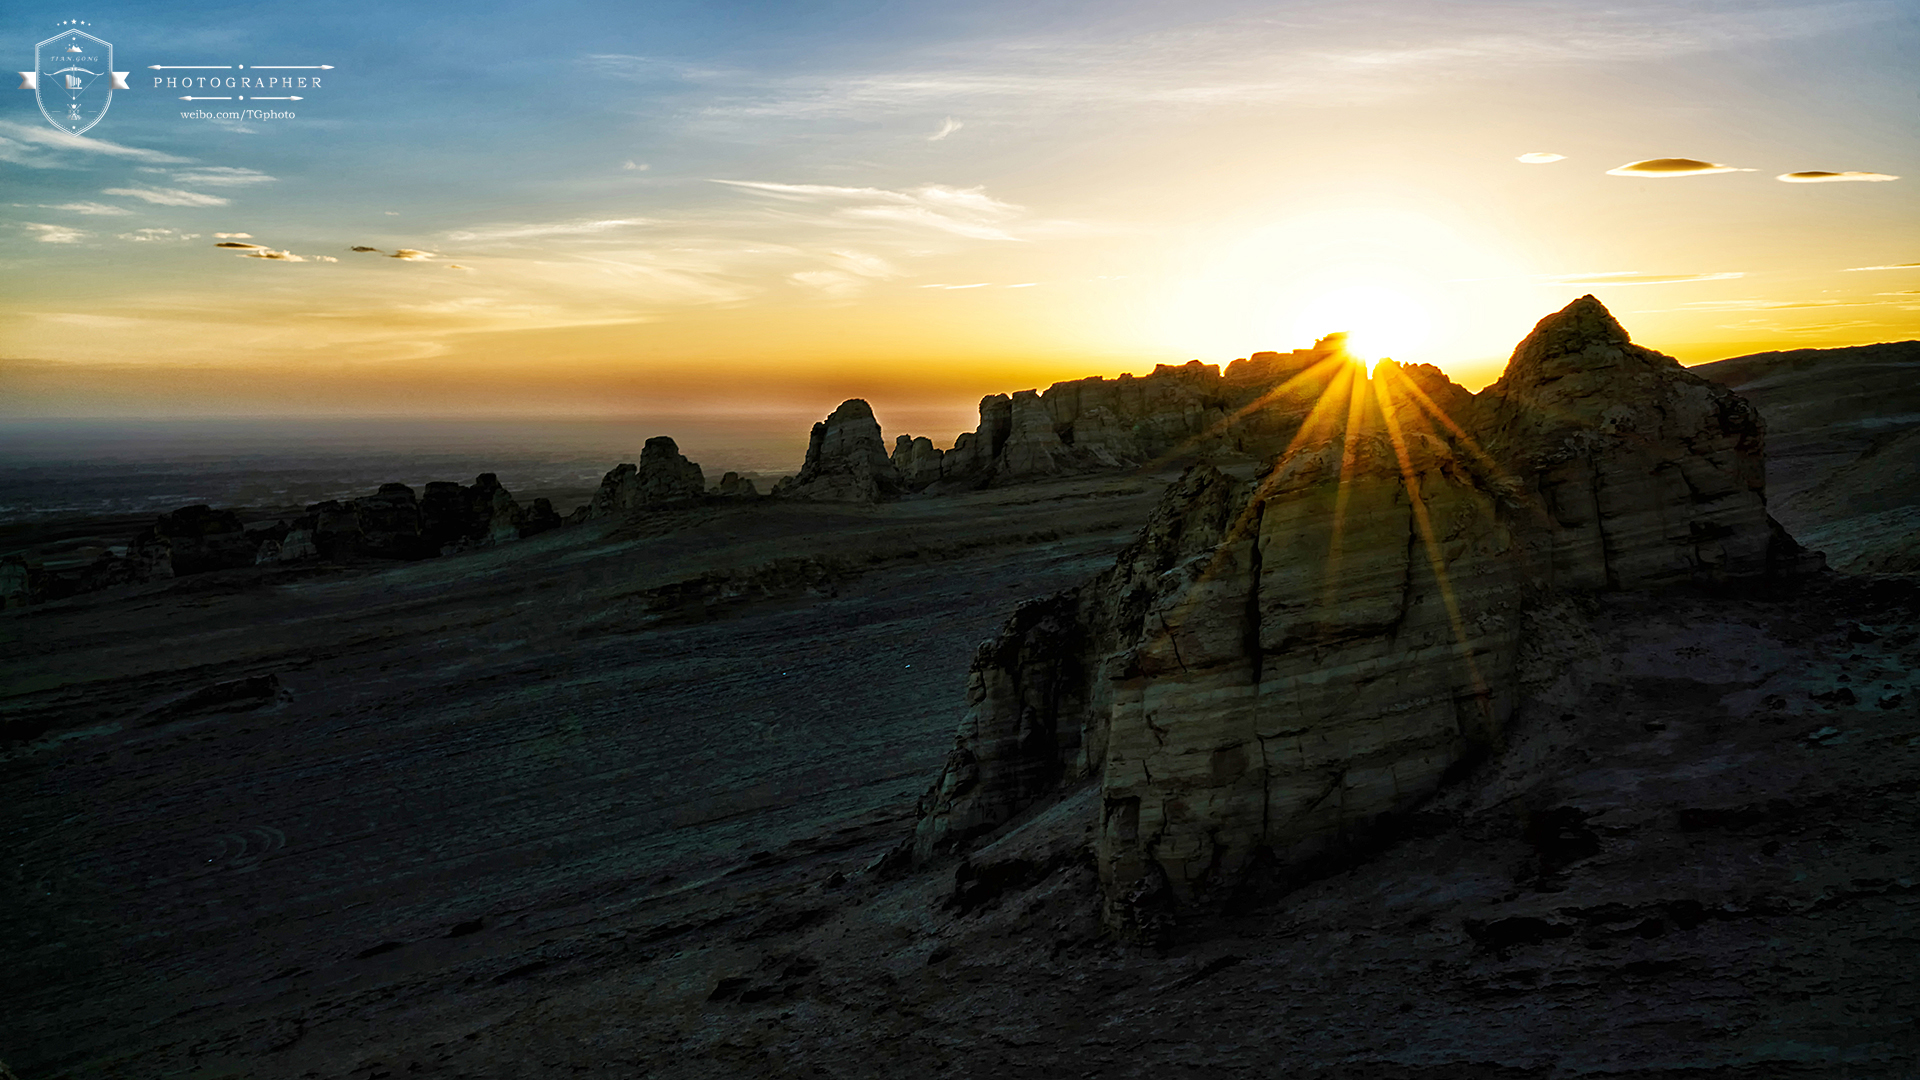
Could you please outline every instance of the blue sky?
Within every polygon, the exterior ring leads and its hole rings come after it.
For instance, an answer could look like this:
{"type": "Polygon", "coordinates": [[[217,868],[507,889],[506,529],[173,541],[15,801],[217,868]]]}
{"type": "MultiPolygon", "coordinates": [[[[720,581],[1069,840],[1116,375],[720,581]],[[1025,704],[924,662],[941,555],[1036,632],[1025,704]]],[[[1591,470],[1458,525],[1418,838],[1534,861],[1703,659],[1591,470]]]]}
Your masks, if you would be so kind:
{"type": "Polygon", "coordinates": [[[1533,318],[1594,290],[1642,340],[1693,361],[1744,351],[1917,336],[1920,154],[1920,5],[1899,2],[1634,4],[1361,2],[1347,3],[591,4],[88,5],[85,10],[8,8],[0,27],[22,70],[61,18],[85,18],[134,78],[84,141],[57,135],[20,90],[0,110],[0,269],[11,285],[0,305],[0,408],[41,415],[123,411],[619,411],[641,401],[695,409],[717,375],[771,399],[843,393],[951,398],[1197,356],[1215,363],[1369,320],[1400,359],[1436,361],[1473,386],[1486,381],[1533,318]],[[333,64],[324,84],[277,121],[183,119],[179,91],[152,90],[150,64],[333,64]],[[1608,175],[1628,161],[1689,157],[1739,170],[1686,176],[1608,175]],[[1899,179],[1782,184],[1775,176],[1799,170],[1873,173],[1899,179]]]}

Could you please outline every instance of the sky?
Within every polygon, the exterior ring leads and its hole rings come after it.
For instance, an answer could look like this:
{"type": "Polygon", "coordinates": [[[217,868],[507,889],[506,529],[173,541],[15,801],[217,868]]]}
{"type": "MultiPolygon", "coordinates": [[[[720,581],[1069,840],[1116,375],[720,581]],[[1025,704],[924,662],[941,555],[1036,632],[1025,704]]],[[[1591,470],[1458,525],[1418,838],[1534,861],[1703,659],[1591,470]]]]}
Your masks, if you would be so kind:
{"type": "Polygon", "coordinates": [[[17,70],[35,67],[34,45],[74,27],[110,43],[129,84],[81,137],[55,130],[26,89],[0,103],[0,417],[823,415],[845,396],[963,423],[981,395],[1198,358],[1212,364],[1349,331],[1359,352],[1439,365],[1470,389],[1489,383],[1534,321],[1588,291],[1601,298],[1639,342],[1693,363],[1750,352],[1920,338],[1920,2],[1765,3],[1341,2],[956,2],[432,4],[343,0],[333,3],[7,5],[0,32],[17,70]],[[321,84],[261,90],[156,88],[155,78],[260,77],[253,69],[321,84]],[[182,101],[192,96],[295,96],[299,101],[182,101]]]}

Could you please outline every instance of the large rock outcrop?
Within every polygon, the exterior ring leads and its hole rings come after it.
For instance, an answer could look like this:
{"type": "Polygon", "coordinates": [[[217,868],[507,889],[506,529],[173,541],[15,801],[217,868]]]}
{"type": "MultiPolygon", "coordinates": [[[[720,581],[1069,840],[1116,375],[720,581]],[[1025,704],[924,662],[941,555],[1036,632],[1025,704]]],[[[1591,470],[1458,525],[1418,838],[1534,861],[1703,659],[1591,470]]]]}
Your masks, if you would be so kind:
{"type": "Polygon", "coordinates": [[[874,502],[894,497],[904,490],[869,403],[861,399],[849,399],[836,408],[825,420],[813,426],[804,463],[798,475],[780,480],[773,488],[773,495],[790,498],[823,501],[874,502]]]}
{"type": "Polygon", "coordinates": [[[607,473],[590,503],[575,514],[575,518],[592,519],[622,515],[650,506],[696,499],[706,494],[706,485],[700,466],[684,457],[671,437],[657,436],[646,441],[638,464],[624,463],[607,473]]]}
{"type": "Polygon", "coordinates": [[[1337,406],[1256,476],[1240,480],[1203,465],[1189,469],[1113,568],[1077,590],[1025,607],[975,659],[968,707],[945,771],[923,800],[913,848],[920,860],[965,847],[1066,781],[1098,785],[1097,857],[1111,925],[1147,935],[1174,913],[1219,904],[1253,878],[1287,878],[1359,847],[1477,758],[1497,749],[1520,694],[1515,671],[1527,612],[1554,598],[1583,592],[1705,585],[1804,572],[1818,564],[1766,516],[1759,417],[1736,395],[1631,342],[1598,301],[1586,296],[1546,319],[1518,346],[1501,381],[1471,396],[1434,370],[1380,363],[1369,381],[1355,364],[1324,381],[1337,406]]]}

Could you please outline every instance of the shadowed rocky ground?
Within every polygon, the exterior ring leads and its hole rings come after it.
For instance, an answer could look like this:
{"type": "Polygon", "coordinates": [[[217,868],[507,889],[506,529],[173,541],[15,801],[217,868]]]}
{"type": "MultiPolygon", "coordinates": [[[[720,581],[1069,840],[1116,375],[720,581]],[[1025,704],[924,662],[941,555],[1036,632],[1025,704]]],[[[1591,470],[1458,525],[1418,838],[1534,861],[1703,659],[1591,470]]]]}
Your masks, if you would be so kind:
{"type": "Polygon", "coordinates": [[[1833,566],[1848,570],[1911,573],[1920,571],[1920,455],[1920,342],[1913,341],[1824,350],[1795,350],[1734,358],[1691,369],[1738,391],[1761,410],[1770,431],[1768,460],[1770,507],[1775,517],[1808,546],[1828,549],[1833,566]]]}
{"type": "MultiPolygon", "coordinates": [[[[10,964],[0,997],[0,1055],[23,1077],[1035,1076],[1574,1077],[1909,1077],[1920,1073],[1920,685],[1920,588],[1911,577],[1848,574],[1565,596],[1532,607],[1517,639],[1515,719],[1494,756],[1460,762],[1437,795],[1333,860],[1282,875],[1248,867],[1241,891],[1129,941],[1105,930],[1093,844],[1100,794],[1088,783],[1041,798],[965,852],[910,869],[901,853],[966,707],[968,663],[1019,601],[1080,584],[1114,563],[1174,473],[1089,475],[871,505],[722,500],[614,515],[522,540],[414,563],[263,566],[127,585],[0,613],[1,934],[10,964]]],[[[1774,408],[1775,448],[1817,443],[1774,408]]],[[[1787,502],[1820,485],[1774,459],[1787,502]]],[[[1912,491],[1885,484],[1896,511],[1912,491]]]]}
{"type": "Polygon", "coordinates": [[[831,851],[896,841],[949,736],[972,647],[1020,597],[1068,585],[1103,565],[1131,532],[1165,479],[1108,478],[864,509],[770,504],[687,509],[411,565],[290,571],[236,570],[128,587],[7,613],[0,623],[0,719],[41,737],[6,751],[5,936],[12,960],[0,1053],[24,1075],[176,1075],[218,1059],[244,1075],[300,1074],[285,1054],[339,1076],[375,1031],[459,1040],[478,1017],[525,1008],[535,971],[598,970],[633,923],[687,895],[724,905],[759,852],[797,843],[831,851]]]}
{"type": "Polygon", "coordinates": [[[1828,576],[1784,597],[1624,594],[1591,603],[1591,636],[1535,638],[1579,658],[1586,688],[1535,687],[1565,707],[1515,734],[1509,753],[1421,814],[1377,857],[1143,949],[1101,934],[1083,793],[1038,814],[959,864],[896,877],[862,870],[899,843],[948,744],[968,655],[1017,599],[1080,580],[1109,561],[1162,485],[1100,478],[863,509],[785,506],[694,509],[411,565],[327,573],[206,575],[7,613],[6,716],[62,715],[41,740],[8,752],[6,1056],[22,1076],[893,1076],[1210,1075],[1283,1066],[1307,1076],[1901,1076],[1920,1042],[1920,897],[1913,854],[1920,731],[1912,672],[1920,666],[1912,585],[1828,576]],[[278,685],[244,687],[168,710],[195,690],[268,674],[278,685]],[[726,589],[687,587],[716,568],[740,570],[726,589]]]}

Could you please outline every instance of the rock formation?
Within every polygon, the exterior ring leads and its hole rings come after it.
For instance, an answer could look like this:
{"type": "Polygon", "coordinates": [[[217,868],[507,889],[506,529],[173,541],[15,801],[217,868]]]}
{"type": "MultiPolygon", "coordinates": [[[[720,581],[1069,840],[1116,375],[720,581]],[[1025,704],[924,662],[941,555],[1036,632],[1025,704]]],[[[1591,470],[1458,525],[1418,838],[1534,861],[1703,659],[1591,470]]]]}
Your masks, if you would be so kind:
{"type": "Polygon", "coordinates": [[[922,489],[938,481],[942,474],[943,452],[937,448],[929,438],[903,434],[897,437],[890,460],[903,485],[912,490],[922,489]]]}
{"type": "Polygon", "coordinates": [[[1097,377],[1058,383],[1045,390],[991,395],[981,400],[977,430],[959,435],[953,448],[942,455],[929,441],[924,450],[897,441],[893,462],[907,489],[956,489],[1095,470],[1132,467],[1156,460],[1204,456],[1221,451],[1268,454],[1284,447],[1348,359],[1342,335],[1331,335],[1310,348],[1289,353],[1261,352],[1221,368],[1195,360],[1184,365],[1160,365],[1148,376],[1097,377]]]}
{"type": "Polygon", "coordinates": [[[519,539],[529,517],[499,481],[495,473],[483,473],[478,476],[471,487],[443,481],[429,482],[419,504],[422,542],[434,553],[519,539]]]}
{"type": "Polygon", "coordinates": [[[706,494],[706,485],[699,465],[685,458],[671,437],[657,436],[646,441],[638,464],[624,463],[607,473],[592,501],[568,520],[586,520],[626,514],[648,506],[698,498],[706,494]]]}
{"type": "Polygon", "coordinates": [[[146,577],[169,577],[254,565],[256,543],[246,532],[238,516],[230,510],[217,510],[201,504],[185,507],[164,516],[130,541],[128,557],[146,569],[146,577]]]}
{"type": "MultiPolygon", "coordinates": [[[[335,560],[356,557],[366,557],[411,560],[438,554],[438,548],[430,546],[430,539],[423,534],[420,507],[412,488],[402,483],[384,483],[374,495],[342,501],[330,500],[308,507],[312,542],[321,557],[335,560]]],[[[295,528],[306,522],[302,519],[295,528]]]]}
{"type": "Polygon", "coordinates": [[[728,471],[722,477],[711,493],[723,497],[752,498],[757,497],[759,493],[751,479],[743,477],[736,472],[728,471]]]}
{"type": "MultiPolygon", "coordinates": [[[[230,569],[325,559],[381,558],[410,560],[532,536],[564,524],[547,498],[536,499],[530,508],[522,508],[493,473],[483,473],[469,486],[448,482],[429,482],[422,500],[406,484],[388,483],[371,496],[313,504],[294,520],[245,528],[237,511],[193,504],[165,515],[131,539],[123,556],[107,552],[88,565],[50,568],[19,555],[0,557],[0,609],[49,601],[113,586],[230,569]]],[[[698,467],[663,453],[659,473],[692,470],[690,484],[698,485],[698,467]]],[[[655,440],[672,452],[672,440],[655,440]]]]}
{"type": "Polygon", "coordinates": [[[882,438],[881,429],[867,401],[852,398],[842,403],[822,422],[813,426],[803,467],[796,476],[783,479],[772,489],[775,496],[824,501],[874,502],[893,497],[902,491],[902,484],[882,438]]]}
{"type": "Polygon", "coordinates": [[[966,846],[1064,782],[1086,779],[1099,789],[1096,851],[1110,925],[1147,936],[1176,912],[1219,905],[1253,877],[1286,879],[1358,847],[1481,755],[1496,751],[1521,694],[1515,670],[1526,612],[1555,597],[1584,592],[1706,585],[1803,573],[1819,565],[1766,516],[1760,418],[1736,395],[1631,342],[1590,295],[1539,322],[1495,385],[1471,396],[1433,369],[1380,363],[1369,381],[1354,364],[1324,381],[1338,406],[1250,480],[1196,465],[1170,490],[1145,530],[1106,573],[1074,591],[1020,608],[997,640],[981,648],[969,679],[969,708],[942,776],[924,798],[912,850],[921,861],[966,846]]]}

